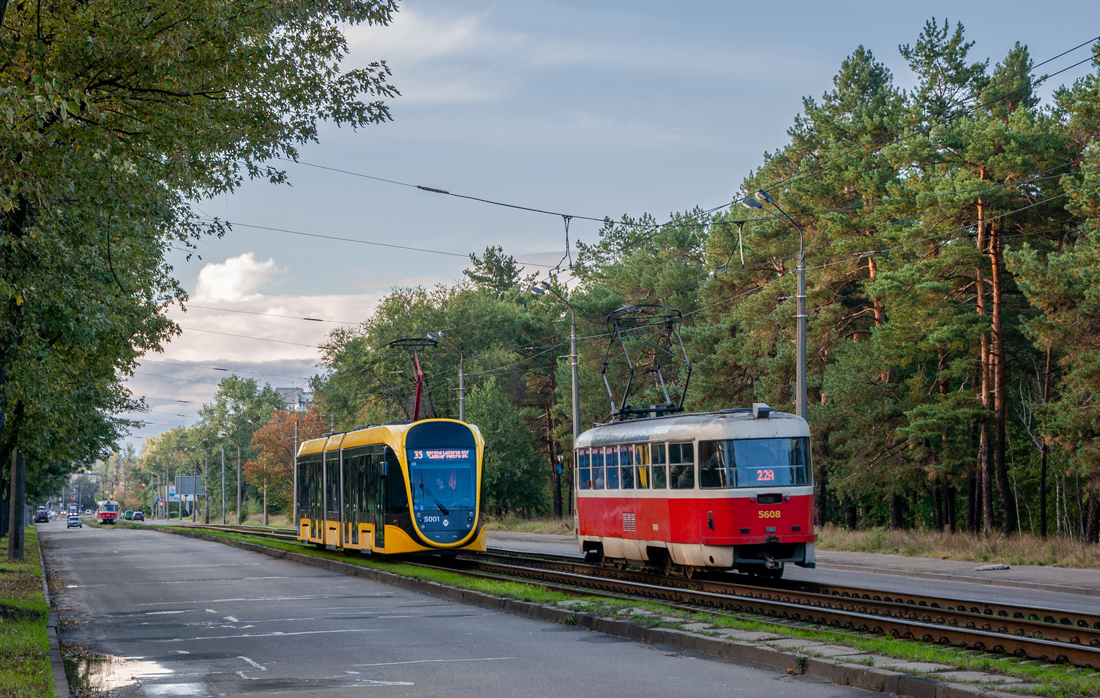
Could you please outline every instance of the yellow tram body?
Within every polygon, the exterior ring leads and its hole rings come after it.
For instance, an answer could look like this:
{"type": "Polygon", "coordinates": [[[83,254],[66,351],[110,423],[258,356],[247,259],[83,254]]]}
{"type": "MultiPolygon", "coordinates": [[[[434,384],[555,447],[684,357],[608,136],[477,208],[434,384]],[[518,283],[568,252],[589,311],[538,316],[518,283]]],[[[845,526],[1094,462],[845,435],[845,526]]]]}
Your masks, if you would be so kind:
{"type": "Polygon", "coordinates": [[[409,423],[362,427],[354,431],[333,434],[301,443],[295,463],[297,539],[318,545],[383,554],[399,554],[486,549],[486,528],[479,515],[484,448],[484,440],[477,427],[457,420],[429,419],[409,423]]]}

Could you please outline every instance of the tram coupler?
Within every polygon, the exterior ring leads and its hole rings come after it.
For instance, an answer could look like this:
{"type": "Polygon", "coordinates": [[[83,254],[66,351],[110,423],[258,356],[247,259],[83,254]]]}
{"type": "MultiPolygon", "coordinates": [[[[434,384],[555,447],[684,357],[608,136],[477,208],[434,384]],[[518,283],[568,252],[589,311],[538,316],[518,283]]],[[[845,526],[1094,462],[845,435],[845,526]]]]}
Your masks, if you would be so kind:
{"type": "Polygon", "coordinates": [[[765,554],[764,559],[764,567],[768,570],[782,570],[784,566],[784,562],[779,560],[774,559],[771,555],[765,554]]]}

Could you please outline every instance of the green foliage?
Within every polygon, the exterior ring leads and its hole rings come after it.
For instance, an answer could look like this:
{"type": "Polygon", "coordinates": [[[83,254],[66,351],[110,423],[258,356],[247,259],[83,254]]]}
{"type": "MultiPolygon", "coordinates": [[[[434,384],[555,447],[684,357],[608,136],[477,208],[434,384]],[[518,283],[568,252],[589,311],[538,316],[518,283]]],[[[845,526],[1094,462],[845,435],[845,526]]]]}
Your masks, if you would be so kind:
{"type": "Polygon", "coordinates": [[[486,443],[483,476],[483,489],[487,510],[494,512],[514,512],[530,515],[545,513],[547,505],[546,478],[543,472],[545,464],[536,458],[531,436],[524,427],[524,410],[517,410],[495,378],[490,377],[471,391],[468,401],[467,420],[479,427],[486,443]]]}

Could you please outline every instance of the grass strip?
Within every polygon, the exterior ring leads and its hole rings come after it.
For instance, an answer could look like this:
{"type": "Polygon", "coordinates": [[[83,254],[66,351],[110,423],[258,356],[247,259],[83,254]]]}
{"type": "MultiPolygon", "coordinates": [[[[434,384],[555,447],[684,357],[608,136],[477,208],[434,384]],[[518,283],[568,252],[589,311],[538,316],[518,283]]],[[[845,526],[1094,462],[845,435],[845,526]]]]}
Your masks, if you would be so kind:
{"type": "Polygon", "coordinates": [[[1016,534],[1009,536],[994,535],[990,536],[961,532],[886,529],[850,530],[827,524],[818,529],[817,549],[856,552],[894,554],[915,557],[998,563],[1013,565],[1055,565],[1063,567],[1100,569],[1100,545],[1054,536],[1045,539],[1027,534],[1016,534]]]}
{"type": "MultiPolygon", "coordinates": [[[[0,696],[19,698],[47,698],[53,696],[53,678],[49,656],[49,637],[47,627],[48,606],[43,595],[42,578],[37,532],[32,524],[25,530],[25,559],[19,562],[0,558],[0,606],[12,611],[0,614],[0,696]]],[[[0,538],[0,550],[6,551],[7,538],[0,538]]]]}
{"type": "MultiPolygon", "coordinates": [[[[262,545],[276,549],[378,569],[395,574],[513,599],[545,604],[571,600],[570,610],[635,622],[648,627],[664,627],[676,629],[691,623],[706,623],[722,628],[768,633],[853,648],[863,653],[884,656],[905,661],[944,664],[960,669],[1014,677],[1038,686],[1029,687],[1027,695],[1039,695],[1049,698],[1080,698],[1100,696],[1100,679],[1089,675],[1092,671],[1066,666],[1022,662],[1013,658],[997,658],[964,649],[870,635],[805,628],[775,623],[766,619],[754,620],[752,615],[686,610],[647,600],[624,600],[566,595],[535,584],[467,577],[457,573],[362,557],[290,542],[277,541],[237,532],[208,530],[190,531],[186,528],[171,526],[174,532],[214,536],[262,545]],[[635,608],[649,613],[631,613],[635,608]]],[[[1005,694],[1012,692],[1011,684],[994,687],[1005,694]]],[[[934,672],[922,675],[938,678],[934,672]]],[[[811,648],[803,654],[814,654],[811,648]]],[[[992,691],[994,686],[982,684],[992,691]]]]}

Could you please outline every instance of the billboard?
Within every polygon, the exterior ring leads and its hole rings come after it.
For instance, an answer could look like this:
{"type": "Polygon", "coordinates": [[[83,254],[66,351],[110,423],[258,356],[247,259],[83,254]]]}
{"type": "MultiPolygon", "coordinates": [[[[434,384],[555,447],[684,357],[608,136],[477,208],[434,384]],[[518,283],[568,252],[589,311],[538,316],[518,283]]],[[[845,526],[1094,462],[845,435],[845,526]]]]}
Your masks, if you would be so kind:
{"type": "Polygon", "coordinates": [[[175,486],[170,489],[177,493],[177,498],[171,501],[184,501],[186,502],[195,501],[196,496],[201,497],[205,495],[205,487],[204,478],[197,476],[175,476],[175,486]]]}

